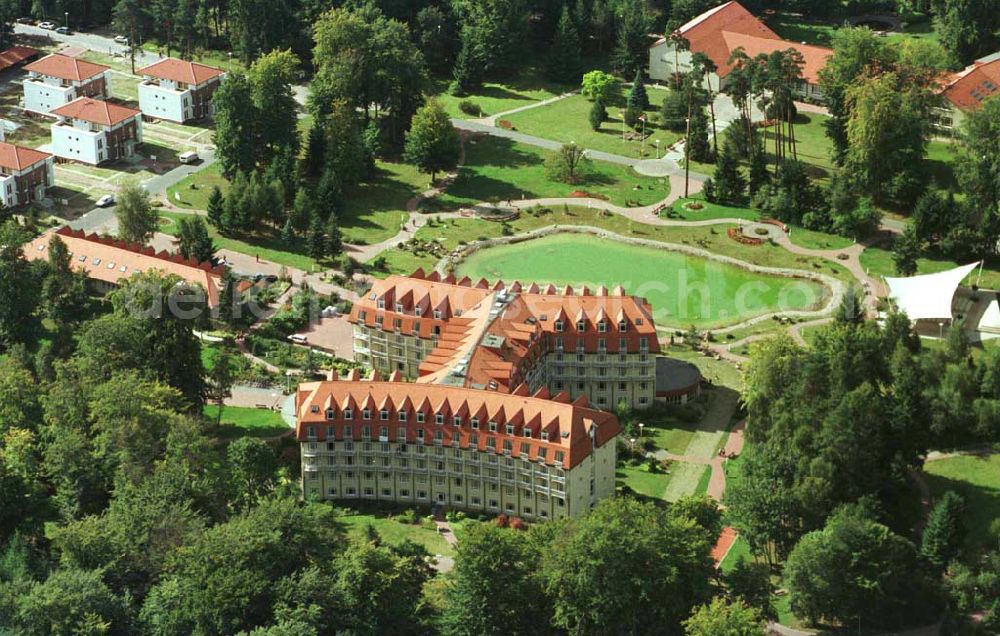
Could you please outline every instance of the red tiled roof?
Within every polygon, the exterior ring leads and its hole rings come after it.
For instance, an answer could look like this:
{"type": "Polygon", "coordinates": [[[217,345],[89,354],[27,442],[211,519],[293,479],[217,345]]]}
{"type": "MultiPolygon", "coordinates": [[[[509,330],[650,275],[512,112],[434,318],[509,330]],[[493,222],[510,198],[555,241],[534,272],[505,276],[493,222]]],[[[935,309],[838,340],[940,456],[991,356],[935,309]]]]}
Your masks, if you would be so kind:
{"type": "Polygon", "coordinates": [[[614,414],[589,408],[582,399],[571,403],[566,392],[551,397],[545,388],[530,396],[524,384],[508,394],[467,388],[433,384],[417,384],[395,381],[380,381],[376,373],[370,381],[360,381],[356,370],[345,379],[300,384],[295,399],[297,421],[296,437],[299,442],[309,441],[308,426],[315,426],[317,442],[328,440],[328,426],[336,439],[344,439],[345,425],[352,428],[350,439],[362,440],[362,426],[369,425],[373,428],[372,439],[378,439],[380,426],[388,429],[387,441],[417,443],[416,431],[422,428],[424,435],[423,442],[430,444],[440,430],[442,446],[450,446],[456,438],[460,448],[488,451],[487,439],[494,438],[496,452],[502,453],[504,440],[512,443],[512,455],[519,455],[524,443],[529,460],[555,465],[557,452],[563,453],[562,466],[569,470],[590,455],[592,449],[613,441],[622,429],[614,414]],[[401,427],[406,428],[406,439],[398,439],[396,430],[401,427]],[[487,422],[497,422],[497,432],[489,432],[487,422]],[[344,420],[344,409],[352,410],[352,420],[344,420]],[[415,415],[417,411],[425,413],[424,421],[419,423],[415,415]],[[362,420],[365,408],[370,409],[370,421],[362,420]],[[405,422],[398,419],[399,410],[407,411],[405,422]],[[514,427],[512,436],[505,433],[508,423],[514,427]],[[388,419],[381,420],[381,409],[388,410],[388,419]],[[443,424],[436,424],[436,413],[443,415],[443,424]],[[478,418],[478,429],[472,429],[472,417],[478,418]],[[475,446],[471,446],[471,437],[474,433],[478,438],[475,446]],[[456,415],[462,418],[460,426],[453,424],[456,415]],[[524,431],[530,431],[531,437],[524,437],[524,431]],[[592,429],[594,433],[593,445],[590,436],[592,429]],[[544,447],[545,458],[540,452],[544,447]]]}
{"type": "Polygon", "coordinates": [[[103,73],[110,68],[102,65],[59,54],[52,54],[26,66],[25,69],[42,75],[54,77],[69,81],[82,81],[103,73]]]}
{"type": "Polygon", "coordinates": [[[166,58],[138,71],[140,75],[148,76],[196,85],[223,75],[223,70],[197,63],[173,58],[166,58]]]}
{"type": "Polygon", "coordinates": [[[960,110],[976,110],[984,100],[1000,90],[1000,55],[986,61],[977,61],[965,69],[953,75],[947,82],[942,92],[943,96],[960,110]]]}
{"type": "Polygon", "coordinates": [[[105,101],[88,98],[79,98],[51,111],[54,114],[69,118],[78,119],[94,123],[106,125],[114,125],[140,115],[141,111],[105,101]]]}
{"type": "Polygon", "coordinates": [[[17,45],[9,48],[0,53],[0,70],[14,66],[39,55],[39,51],[30,47],[17,45]]]}
{"type": "MultiPolygon", "coordinates": [[[[722,36],[730,52],[741,47],[748,56],[752,58],[760,54],[769,54],[773,52],[794,49],[802,55],[804,62],[802,69],[802,75],[804,80],[811,84],[819,84],[819,73],[833,53],[832,49],[818,46],[798,44],[793,42],[760,37],[727,31],[723,31],[722,36]]],[[[731,69],[728,64],[719,64],[719,77],[725,77],[731,69]]]]}
{"type": "Polygon", "coordinates": [[[70,266],[84,270],[88,277],[116,285],[139,271],[158,270],[168,274],[174,274],[189,283],[200,285],[207,293],[208,306],[213,307],[218,303],[220,280],[225,268],[195,261],[162,251],[158,253],[151,247],[146,247],[71,229],[64,226],[53,232],[45,232],[23,248],[26,260],[48,260],[48,246],[52,236],[58,235],[73,256],[70,266]]]}
{"type": "Polygon", "coordinates": [[[19,146],[4,142],[0,142],[0,166],[13,170],[22,170],[53,156],[51,154],[33,149],[19,146]]]}
{"type": "MultiPolygon", "coordinates": [[[[827,59],[832,53],[831,49],[784,40],[735,0],[716,7],[696,17],[677,30],[687,40],[691,51],[704,53],[715,63],[720,78],[724,78],[731,70],[727,60],[737,47],[743,47],[748,56],[753,57],[760,53],[770,53],[778,50],[795,49],[804,56],[803,78],[810,83],[817,84],[819,70],[824,67],[827,59]]],[[[666,38],[661,38],[653,46],[664,43],[666,38]]]]}

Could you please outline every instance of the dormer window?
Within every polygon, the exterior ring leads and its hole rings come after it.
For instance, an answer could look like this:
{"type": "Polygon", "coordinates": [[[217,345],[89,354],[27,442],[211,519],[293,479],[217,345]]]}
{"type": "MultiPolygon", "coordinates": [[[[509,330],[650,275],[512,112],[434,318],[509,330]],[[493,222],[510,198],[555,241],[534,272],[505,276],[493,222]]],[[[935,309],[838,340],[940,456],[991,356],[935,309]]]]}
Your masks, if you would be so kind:
{"type": "Polygon", "coordinates": [[[605,333],[607,330],[607,323],[604,321],[602,321],[598,323],[598,331],[601,333],[605,333]]]}
{"type": "Polygon", "coordinates": [[[363,420],[367,420],[366,421],[371,419],[371,413],[370,409],[365,408],[367,409],[363,409],[363,420]]]}
{"type": "Polygon", "coordinates": [[[440,320],[442,318],[442,314],[440,310],[436,309],[433,311],[433,315],[434,319],[440,320]]]}
{"type": "Polygon", "coordinates": [[[532,438],[532,433],[530,429],[526,428],[525,428],[522,433],[523,437],[528,438],[532,438]]]}
{"type": "Polygon", "coordinates": [[[479,420],[477,417],[473,417],[472,419],[471,417],[471,425],[472,429],[478,429],[479,427],[479,420]]]}
{"type": "Polygon", "coordinates": [[[514,426],[509,424],[507,424],[505,428],[506,434],[509,435],[513,435],[514,433],[514,426]]]}
{"type": "Polygon", "coordinates": [[[381,410],[380,411],[380,420],[384,421],[389,419],[389,412],[387,409],[383,409],[381,410]]]}
{"type": "Polygon", "coordinates": [[[564,324],[562,320],[556,320],[554,324],[555,331],[558,332],[563,332],[564,328],[564,324]]]}
{"type": "Polygon", "coordinates": [[[402,303],[398,302],[396,303],[395,304],[395,310],[398,314],[403,312],[403,307],[402,303]]]}
{"type": "Polygon", "coordinates": [[[585,321],[582,320],[577,322],[576,327],[578,332],[582,332],[585,331],[586,326],[585,321]]]}
{"type": "Polygon", "coordinates": [[[417,423],[423,423],[425,420],[425,416],[424,412],[420,411],[419,410],[416,414],[416,419],[417,423]]]}
{"type": "Polygon", "coordinates": [[[352,409],[348,408],[346,408],[343,412],[343,416],[345,420],[352,420],[353,418],[353,413],[352,409]]]}
{"type": "Polygon", "coordinates": [[[422,308],[418,306],[419,307],[415,307],[414,311],[415,315],[419,317],[420,316],[422,315],[422,308]]]}
{"type": "Polygon", "coordinates": [[[540,438],[544,441],[548,441],[549,437],[549,435],[547,431],[542,431],[540,434],[540,438]]]}
{"type": "Polygon", "coordinates": [[[489,431],[492,432],[496,432],[497,430],[497,423],[494,421],[489,421],[488,426],[489,431]]]}
{"type": "Polygon", "coordinates": [[[385,309],[385,303],[384,298],[378,298],[377,303],[377,308],[381,310],[385,309]]]}
{"type": "Polygon", "coordinates": [[[462,422],[462,417],[459,415],[457,415],[453,417],[453,425],[457,427],[461,426],[462,422]]]}
{"type": "Polygon", "coordinates": [[[327,409],[326,412],[326,419],[331,420],[335,419],[335,413],[334,409],[327,409]]]}
{"type": "Polygon", "coordinates": [[[442,413],[436,413],[435,416],[435,424],[439,425],[443,424],[444,418],[442,413]]]}
{"type": "Polygon", "coordinates": [[[618,327],[619,331],[623,331],[621,332],[627,331],[627,322],[624,320],[620,320],[618,323],[618,327]]]}
{"type": "Polygon", "coordinates": [[[407,412],[404,410],[400,410],[398,413],[398,420],[401,422],[406,422],[407,420],[407,412]]]}

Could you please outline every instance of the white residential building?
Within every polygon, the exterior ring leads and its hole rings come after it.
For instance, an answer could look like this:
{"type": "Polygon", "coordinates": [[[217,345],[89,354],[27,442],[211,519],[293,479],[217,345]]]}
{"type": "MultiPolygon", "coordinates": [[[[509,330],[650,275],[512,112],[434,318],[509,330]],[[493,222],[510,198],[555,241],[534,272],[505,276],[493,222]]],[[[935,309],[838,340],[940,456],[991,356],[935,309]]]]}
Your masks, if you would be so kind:
{"type": "Polygon", "coordinates": [[[94,165],[129,157],[134,154],[136,146],[142,143],[142,123],[140,111],[111,103],[88,98],[80,98],[51,112],[60,119],[51,126],[52,136],[52,151],[57,157],[94,165]]]}
{"type": "Polygon", "coordinates": [[[52,110],[82,97],[105,99],[111,96],[111,70],[106,66],[58,54],[53,54],[26,66],[29,76],[23,82],[25,110],[42,114],[49,114],[52,110]]]}
{"type": "Polygon", "coordinates": [[[225,75],[220,69],[188,61],[170,58],[166,58],[140,70],[143,80],[138,87],[140,109],[146,117],[168,120],[179,123],[204,118],[212,115],[214,111],[211,102],[212,96],[220,85],[225,75]]]}

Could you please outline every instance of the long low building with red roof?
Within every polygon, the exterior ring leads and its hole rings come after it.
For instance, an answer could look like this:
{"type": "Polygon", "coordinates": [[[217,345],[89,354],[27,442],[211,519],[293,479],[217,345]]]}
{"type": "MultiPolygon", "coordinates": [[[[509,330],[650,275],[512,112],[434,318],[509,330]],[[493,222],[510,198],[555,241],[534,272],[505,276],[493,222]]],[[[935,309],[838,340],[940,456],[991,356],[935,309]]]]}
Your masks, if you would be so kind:
{"type": "Polygon", "coordinates": [[[28,76],[23,82],[25,110],[42,114],[49,114],[52,110],[85,96],[103,100],[111,96],[111,70],[107,66],[60,54],[52,54],[25,66],[28,76]]]}
{"type": "Polygon", "coordinates": [[[545,387],[532,393],[523,382],[508,393],[441,384],[405,382],[398,371],[383,381],[376,371],[367,381],[355,370],[340,380],[333,371],[326,381],[302,383],[295,394],[296,438],[301,446],[303,495],[329,499],[366,499],[413,505],[430,505],[540,520],[583,514],[599,500],[613,496],[615,489],[616,439],[622,429],[614,414],[590,408],[585,397],[571,401],[568,391],[552,395],[545,387]]]}
{"type": "Polygon", "coordinates": [[[214,111],[211,101],[213,95],[224,79],[225,73],[220,69],[194,62],[172,58],[165,58],[140,70],[139,73],[143,78],[138,87],[140,109],[146,117],[169,120],[178,123],[210,117],[214,111]]]}
{"type": "Polygon", "coordinates": [[[655,355],[660,350],[650,307],[644,299],[627,295],[623,289],[557,287],[463,279],[418,270],[408,277],[392,276],[377,282],[353,307],[349,319],[354,325],[354,359],[387,374],[396,371],[416,381],[509,392],[524,382],[532,392],[544,387],[553,392],[568,391],[574,398],[583,395],[599,408],[612,409],[623,401],[635,409],[651,406],[655,397],[655,355]]]}
{"type": "Polygon", "coordinates": [[[111,238],[102,237],[65,227],[46,232],[23,247],[26,260],[49,260],[49,245],[53,237],[58,236],[66,245],[71,255],[71,265],[73,269],[84,271],[96,292],[105,293],[118,287],[121,281],[141,272],[153,270],[175,275],[190,285],[200,287],[205,291],[208,308],[214,308],[219,302],[220,281],[224,271],[224,267],[182,258],[178,255],[169,253],[111,238]]]}
{"type": "Polygon", "coordinates": [[[54,159],[52,154],[0,141],[0,191],[4,205],[9,208],[27,204],[45,198],[47,189],[54,184],[54,159]]]}
{"type": "Polygon", "coordinates": [[[819,83],[819,73],[833,52],[829,48],[804,44],[783,39],[735,0],[717,6],[694,18],[679,28],[676,32],[687,41],[687,45],[677,52],[670,38],[660,38],[649,49],[649,75],[653,80],[668,81],[677,74],[691,71],[692,53],[702,53],[709,57],[718,69],[705,79],[715,91],[726,85],[726,79],[730,72],[729,58],[735,50],[741,49],[750,57],[791,49],[798,51],[803,58],[802,81],[797,90],[801,97],[818,101],[823,98],[819,83]]]}
{"type": "Polygon", "coordinates": [[[59,119],[51,125],[52,151],[58,158],[96,165],[133,156],[137,147],[143,141],[142,120],[140,111],[111,102],[83,97],[50,111],[59,119]]]}

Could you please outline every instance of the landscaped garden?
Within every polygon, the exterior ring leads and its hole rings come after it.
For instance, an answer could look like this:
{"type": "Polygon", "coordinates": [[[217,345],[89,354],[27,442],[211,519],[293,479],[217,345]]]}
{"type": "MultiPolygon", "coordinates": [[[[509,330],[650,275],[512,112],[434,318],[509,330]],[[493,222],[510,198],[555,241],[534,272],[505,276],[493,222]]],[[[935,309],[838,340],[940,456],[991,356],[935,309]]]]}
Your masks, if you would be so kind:
{"type": "Polygon", "coordinates": [[[613,287],[621,283],[628,293],[644,297],[652,304],[656,323],[685,326],[692,324],[702,327],[738,322],[770,311],[811,309],[819,306],[826,293],[822,286],[814,281],[794,280],[756,273],[731,265],[668,250],[633,245],[582,234],[559,234],[477,251],[459,264],[456,273],[474,278],[530,280],[547,283],[613,287]]]}
{"type": "MultiPolygon", "coordinates": [[[[643,157],[653,158],[657,151],[655,141],[659,140],[659,155],[663,155],[668,147],[678,140],[682,135],[658,127],[650,121],[646,126],[647,137],[644,144],[637,138],[623,139],[623,132],[634,132],[630,129],[623,130],[624,95],[620,95],[620,103],[607,106],[608,118],[596,132],[591,128],[588,117],[593,102],[582,95],[576,94],[548,104],[505,117],[520,132],[564,143],[574,142],[582,147],[614,154],[638,158],[644,149],[643,157]]],[[[665,92],[650,90],[651,108],[657,108],[665,92]]]]}
{"type": "MultiPolygon", "coordinates": [[[[860,256],[860,264],[872,275],[895,277],[899,275],[895,271],[892,250],[874,247],[867,247],[860,256]]],[[[978,269],[972,272],[964,281],[965,285],[977,284],[983,288],[994,289],[1000,288],[1000,271],[988,264],[983,268],[981,277],[978,269]]],[[[961,264],[954,261],[922,257],[917,260],[917,274],[928,274],[943,271],[957,267],[961,264]]]]}
{"type": "Polygon", "coordinates": [[[465,160],[458,177],[442,196],[423,207],[430,209],[452,209],[485,201],[489,202],[554,197],[569,197],[576,193],[585,193],[620,206],[631,204],[649,205],[664,199],[670,192],[669,181],[640,176],[629,167],[598,161],[591,162],[588,172],[576,185],[553,180],[546,172],[545,161],[554,153],[531,146],[516,143],[504,138],[485,136],[465,143],[465,160]]]}
{"type": "MultiPolygon", "coordinates": [[[[280,413],[273,410],[244,407],[224,406],[220,424],[219,437],[230,438],[247,436],[256,437],[274,437],[287,433],[290,429],[283,419],[280,413]]],[[[218,406],[214,404],[204,406],[204,416],[213,422],[218,416],[218,406]]]]}
{"type": "Polygon", "coordinates": [[[410,541],[423,547],[432,555],[453,556],[454,550],[436,530],[432,521],[428,521],[415,513],[411,514],[393,516],[386,511],[364,512],[344,510],[343,514],[337,516],[337,521],[345,525],[349,534],[362,539],[367,527],[371,526],[388,545],[398,545],[404,541],[410,541]]]}

